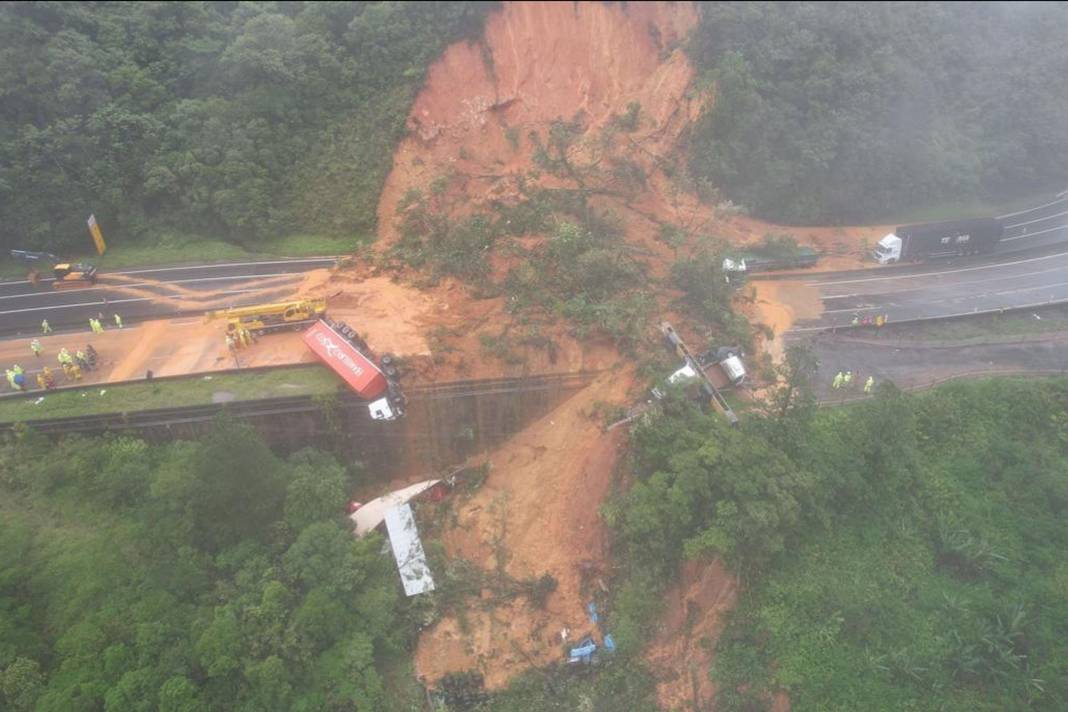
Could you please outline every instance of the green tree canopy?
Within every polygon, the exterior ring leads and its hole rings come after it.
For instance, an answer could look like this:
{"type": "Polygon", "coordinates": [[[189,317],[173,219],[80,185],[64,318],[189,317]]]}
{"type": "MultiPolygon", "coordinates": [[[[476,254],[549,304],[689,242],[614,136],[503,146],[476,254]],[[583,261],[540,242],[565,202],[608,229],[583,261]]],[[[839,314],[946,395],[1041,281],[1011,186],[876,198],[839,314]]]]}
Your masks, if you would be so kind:
{"type": "Polygon", "coordinates": [[[1068,21],[1068,6],[1063,3],[912,3],[731,2],[701,4],[701,22],[690,42],[691,57],[716,90],[714,104],[693,129],[690,144],[691,170],[728,198],[772,219],[800,224],[888,219],[898,211],[960,199],[1016,197],[1034,191],[1065,188],[1068,136],[1061,118],[1068,113],[1068,54],[1059,31],[1068,21]]]}

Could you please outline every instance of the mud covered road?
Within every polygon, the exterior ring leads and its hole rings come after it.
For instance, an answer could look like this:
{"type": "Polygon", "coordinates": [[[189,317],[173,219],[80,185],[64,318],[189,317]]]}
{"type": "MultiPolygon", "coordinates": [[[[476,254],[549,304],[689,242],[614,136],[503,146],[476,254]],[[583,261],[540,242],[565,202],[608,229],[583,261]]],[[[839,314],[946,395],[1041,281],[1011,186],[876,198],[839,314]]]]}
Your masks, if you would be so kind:
{"type": "Polygon", "coordinates": [[[127,321],[155,318],[270,300],[277,294],[292,290],[303,272],[334,266],[335,257],[323,257],[139,269],[101,273],[96,287],[55,291],[52,279],[41,279],[37,287],[25,280],[0,282],[0,333],[8,336],[37,333],[44,318],[55,328],[70,326],[84,327],[88,319],[102,312],[109,321],[116,311],[127,321]]]}

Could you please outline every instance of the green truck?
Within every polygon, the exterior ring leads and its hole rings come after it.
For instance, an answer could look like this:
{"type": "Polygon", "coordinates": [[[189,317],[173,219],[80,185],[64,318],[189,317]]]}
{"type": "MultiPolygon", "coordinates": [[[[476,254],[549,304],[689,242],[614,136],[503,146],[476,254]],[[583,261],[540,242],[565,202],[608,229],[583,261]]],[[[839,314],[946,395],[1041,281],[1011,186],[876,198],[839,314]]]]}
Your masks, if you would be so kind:
{"type": "Polygon", "coordinates": [[[814,266],[819,261],[820,253],[809,247],[801,246],[790,250],[769,250],[758,247],[734,253],[724,258],[722,269],[726,275],[739,275],[780,270],[803,268],[814,266]]]}

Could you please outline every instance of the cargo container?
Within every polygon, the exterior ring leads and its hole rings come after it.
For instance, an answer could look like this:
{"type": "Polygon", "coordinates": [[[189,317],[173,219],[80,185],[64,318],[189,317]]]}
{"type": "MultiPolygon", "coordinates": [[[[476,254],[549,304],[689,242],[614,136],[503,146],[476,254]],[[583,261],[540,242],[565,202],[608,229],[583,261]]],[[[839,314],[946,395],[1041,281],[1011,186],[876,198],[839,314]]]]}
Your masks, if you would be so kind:
{"type": "Polygon", "coordinates": [[[872,257],[881,264],[888,264],[905,260],[919,260],[931,258],[970,255],[988,252],[1004,235],[1004,224],[996,218],[978,218],[903,226],[896,228],[895,232],[883,237],[872,252],[872,257]]]}
{"type": "Polygon", "coordinates": [[[371,401],[368,406],[372,418],[378,420],[393,420],[402,415],[401,406],[390,387],[390,383],[383,371],[351,342],[323,320],[319,320],[304,333],[303,339],[307,346],[327,365],[345,380],[348,385],[361,397],[371,401]]]}

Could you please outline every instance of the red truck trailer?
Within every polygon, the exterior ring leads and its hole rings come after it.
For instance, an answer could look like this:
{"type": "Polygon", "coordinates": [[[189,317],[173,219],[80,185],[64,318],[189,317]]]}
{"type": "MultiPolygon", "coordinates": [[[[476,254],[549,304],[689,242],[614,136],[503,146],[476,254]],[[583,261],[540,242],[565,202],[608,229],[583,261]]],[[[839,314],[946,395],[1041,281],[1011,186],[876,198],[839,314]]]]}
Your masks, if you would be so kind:
{"type": "Polygon", "coordinates": [[[344,379],[357,394],[371,402],[368,406],[372,418],[378,420],[393,420],[403,415],[401,404],[394,394],[395,388],[382,370],[350,341],[324,320],[319,320],[303,334],[303,341],[323,362],[344,379]]]}

